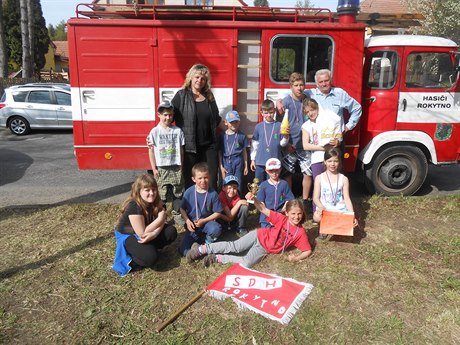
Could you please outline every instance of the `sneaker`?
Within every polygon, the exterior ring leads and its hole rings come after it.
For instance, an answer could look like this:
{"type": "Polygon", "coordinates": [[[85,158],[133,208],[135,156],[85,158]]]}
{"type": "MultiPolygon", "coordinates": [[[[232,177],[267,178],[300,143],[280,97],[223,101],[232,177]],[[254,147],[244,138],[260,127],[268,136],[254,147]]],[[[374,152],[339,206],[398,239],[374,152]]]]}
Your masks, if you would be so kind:
{"type": "Polygon", "coordinates": [[[236,233],[238,237],[242,237],[246,235],[247,233],[248,235],[248,231],[244,228],[239,228],[241,229],[238,229],[237,233],[236,233]]]}
{"type": "Polygon", "coordinates": [[[198,260],[202,255],[199,251],[199,247],[200,245],[196,242],[194,243],[193,243],[190,249],[186,254],[186,258],[188,263],[192,263],[194,261],[198,260]]]}
{"type": "Polygon", "coordinates": [[[317,238],[319,240],[326,240],[328,237],[328,235],[326,234],[319,234],[317,238]]]}
{"type": "Polygon", "coordinates": [[[211,254],[206,255],[203,260],[203,263],[205,267],[208,267],[215,263],[217,263],[217,258],[215,254],[211,253],[211,254]]]}

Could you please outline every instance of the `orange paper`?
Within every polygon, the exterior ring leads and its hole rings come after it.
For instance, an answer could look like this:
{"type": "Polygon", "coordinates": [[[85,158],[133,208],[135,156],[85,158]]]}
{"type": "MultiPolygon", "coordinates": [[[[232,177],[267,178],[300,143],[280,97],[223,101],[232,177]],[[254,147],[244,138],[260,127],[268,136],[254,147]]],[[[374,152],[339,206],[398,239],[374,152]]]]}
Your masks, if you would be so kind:
{"type": "Polygon", "coordinates": [[[355,216],[353,212],[342,212],[326,211],[326,210],[322,212],[322,218],[320,224],[320,234],[326,234],[348,236],[353,236],[353,225],[355,216]]]}

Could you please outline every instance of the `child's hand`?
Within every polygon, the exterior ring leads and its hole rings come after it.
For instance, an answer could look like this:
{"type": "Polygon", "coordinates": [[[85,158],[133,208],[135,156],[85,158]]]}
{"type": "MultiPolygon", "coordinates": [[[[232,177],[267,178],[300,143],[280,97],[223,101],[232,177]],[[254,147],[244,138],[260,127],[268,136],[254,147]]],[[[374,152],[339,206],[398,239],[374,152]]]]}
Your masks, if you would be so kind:
{"type": "Polygon", "coordinates": [[[248,205],[248,204],[247,200],[241,199],[238,201],[239,206],[244,205],[248,205]]]}
{"type": "Polygon", "coordinates": [[[196,228],[200,228],[204,226],[206,223],[207,222],[203,220],[205,219],[197,219],[199,220],[195,220],[194,223],[196,228]]]}
{"type": "Polygon", "coordinates": [[[290,153],[292,153],[296,151],[295,146],[291,144],[287,144],[289,145],[285,148],[287,148],[287,152],[290,153]]]}
{"type": "Polygon", "coordinates": [[[227,171],[223,166],[220,168],[222,177],[225,177],[227,175],[227,171]]]}
{"type": "Polygon", "coordinates": [[[142,235],[140,240],[138,240],[138,243],[147,243],[151,241],[152,240],[157,237],[157,233],[154,232],[156,231],[150,231],[152,232],[147,232],[142,235]]]}
{"type": "Polygon", "coordinates": [[[187,219],[186,222],[187,229],[191,232],[195,232],[195,223],[193,222],[189,219],[187,219]]]}
{"type": "Polygon", "coordinates": [[[158,178],[160,174],[159,173],[158,169],[154,168],[156,169],[152,169],[153,174],[155,178],[158,178]]]}
{"type": "Polygon", "coordinates": [[[353,227],[355,228],[359,226],[358,220],[355,218],[354,217],[353,227]]]}
{"type": "Polygon", "coordinates": [[[276,109],[278,114],[283,114],[285,110],[284,106],[281,99],[278,99],[276,102],[276,109]]]}
{"type": "Polygon", "coordinates": [[[255,196],[253,193],[249,192],[245,195],[245,199],[248,200],[252,200],[256,197],[255,196]]]}
{"type": "Polygon", "coordinates": [[[330,138],[329,144],[334,147],[335,147],[339,146],[340,142],[337,138],[332,138],[331,140],[330,138]]]}

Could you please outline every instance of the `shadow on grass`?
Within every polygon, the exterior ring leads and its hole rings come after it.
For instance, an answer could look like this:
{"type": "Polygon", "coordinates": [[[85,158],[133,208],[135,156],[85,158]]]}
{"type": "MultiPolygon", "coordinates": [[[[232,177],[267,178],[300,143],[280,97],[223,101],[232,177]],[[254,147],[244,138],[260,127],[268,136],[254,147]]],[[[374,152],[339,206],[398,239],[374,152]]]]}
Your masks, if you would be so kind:
{"type": "Polygon", "coordinates": [[[88,240],[77,245],[73,247],[60,251],[60,252],[43,259],[20,266],[14,267],[0,272],[0,279],[4,279],[9,278],[24,271],[36,269],[55,262],[58,260],[87,248],[94,246],[104,241],[113,236],[113,231],[104,235],[88,240]]]}
{"type": "MultiPolygon", "coordinates": [[[[35,204],[25,205],[17,205],[7,206],[0,208],[0,213],[3,211],[15,209],[22,209],[20,210],[28,209],[33,211],[37,210],[41,210],[48,209],[69,204],[86,203],[93,203],[121,194],[126,194],[127,196],[131,188],[132,183],[126,183],[120,185],[107,188],[98,191],[75,197],[61,201],[51,204],[43,204],[39,205],[35,204]]],[[[2,219],[8,219],[8,214],[2,215],[2,219]]]]}

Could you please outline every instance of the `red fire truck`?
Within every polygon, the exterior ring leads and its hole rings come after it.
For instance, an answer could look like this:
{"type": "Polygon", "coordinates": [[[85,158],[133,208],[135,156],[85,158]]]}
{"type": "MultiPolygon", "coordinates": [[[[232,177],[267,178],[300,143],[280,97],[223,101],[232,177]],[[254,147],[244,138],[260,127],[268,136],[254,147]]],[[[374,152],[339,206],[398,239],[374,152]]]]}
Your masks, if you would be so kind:
{"type": "Polygon", "coordinates": [[[427,174],[428,164],[455,163],[460,160],[460,92],[458,47],[453,41],[441,38],[403,35],[374,37],[365,40],[365,24],[355,22],[358,0],[341,0],[337,9],[338,21],[329,9],[301,9],[283,8],[135,5],[114,6],[78,5],[76,18],[68,20],[68,35],[75,152],[80,169],[150,169],[145,139],[156,120],[155,109],[159,101],[171,98],[182,85],[186,72],[195,63],[205,64],[211,69],[213,89],[221,114],[235,108],[242,116],[242,130],[250,136],[259,118],[258,106],[266,98],[276,100],[286,93],[290,73],[297,71],[306,75],[306,88],[315,88],[314,72],[327,67],[332,71],[334,85],[341,87],[362,104],[363,114],[358,126],[345,136],[344,171],[360,170],[370,191],[390,195],[412,195],[422,186],[427,174]]]}

